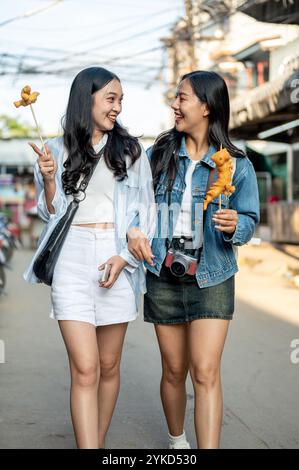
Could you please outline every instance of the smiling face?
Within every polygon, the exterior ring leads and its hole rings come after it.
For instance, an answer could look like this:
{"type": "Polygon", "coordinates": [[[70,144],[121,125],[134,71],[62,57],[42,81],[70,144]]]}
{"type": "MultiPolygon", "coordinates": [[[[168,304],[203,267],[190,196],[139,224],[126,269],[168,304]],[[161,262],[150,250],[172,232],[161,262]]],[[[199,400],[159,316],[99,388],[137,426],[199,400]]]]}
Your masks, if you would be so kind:
{"type": "Polygon", "coordinates": [[[122,104],[123,94],[122,87],[119,81],[114,79],[104,87],[93,94],[93,98],[92,115],[95,127],[99,131],[104,132],[111,131],[115,124],[117,116],[119,115],[122,109],[122,104]]]}
{"type": "Polygon", "coordinates": [[[209,111],[206,103],[200,101],[196,94],[195,94],[191,85],[188,79],[185,79],[180,82],[175,100],[171,106],[174,111],[175,119],[175,127],[177,131],[192,134],[200,130],[203,122],[208,120],[209,111]]]}

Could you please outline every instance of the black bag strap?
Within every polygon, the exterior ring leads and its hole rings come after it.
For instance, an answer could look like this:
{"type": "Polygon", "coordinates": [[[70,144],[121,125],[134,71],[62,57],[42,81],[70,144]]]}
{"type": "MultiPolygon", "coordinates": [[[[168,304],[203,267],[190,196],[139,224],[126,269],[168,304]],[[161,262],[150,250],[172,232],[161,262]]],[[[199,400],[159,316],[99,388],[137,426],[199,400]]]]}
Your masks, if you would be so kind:
{"type": "Polygon", "coordinates": [[[105,145],[100,151],[97,158],[94,163],[89,174],[85,175],[85,176],[81,182],[75,194],[73,194],[73,200],[78,204],[83,201],[86,197],[86,190],[89,183],[94,172],[95,168],[100,160],[104,153],[105,145]],[[80,192],[82,192],[84,196],[81,200],[77,197],[80,192]]]}
{"type": "Polygon", "coordinates": [[[217,174],[217,168],[212,168],[214,169],[210,170],[206,189],[206,195],[207,193],[214,182],[216,174],[217,174]]]}

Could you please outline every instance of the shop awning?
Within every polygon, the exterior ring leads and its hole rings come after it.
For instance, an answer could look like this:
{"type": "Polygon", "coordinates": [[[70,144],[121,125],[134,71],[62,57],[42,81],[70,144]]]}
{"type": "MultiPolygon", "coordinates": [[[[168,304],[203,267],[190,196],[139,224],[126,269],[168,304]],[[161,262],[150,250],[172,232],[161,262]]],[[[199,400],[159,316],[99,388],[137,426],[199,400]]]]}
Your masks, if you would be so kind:
{"type": "Polygon", "coordinates": [[[237,7],[238,10],[260,21],[274,23],[283,24],[299,24],[299,19],[298,0],[292,0],[239,0],[237,7]]]}
{"type": "MultiPolygon", "coordinates": [[[[276,79],[266,83],[247,92],[239,96],[231,101],[231,110],[230,129],[232,137],[241,139],[252,140],[257,139],[259,134],[268,130],[297,120],[299,115],[299,58],[296,70],[292,69],[276,79]]],[[[295,126],[290,129],[285,130],[284,136],[276,134],[268,139],[291,143],[299,141],[299,126],[295,126]]]]}

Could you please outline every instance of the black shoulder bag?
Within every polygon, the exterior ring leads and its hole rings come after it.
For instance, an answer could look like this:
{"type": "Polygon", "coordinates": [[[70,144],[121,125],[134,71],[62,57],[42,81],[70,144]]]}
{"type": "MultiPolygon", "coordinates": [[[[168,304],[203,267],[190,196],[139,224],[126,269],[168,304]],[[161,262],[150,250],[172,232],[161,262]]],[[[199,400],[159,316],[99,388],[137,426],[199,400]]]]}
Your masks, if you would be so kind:
{"type": "Polygon", "coordinates": [[[52,233],[51,233],[45,246],[35,261],[33,267],[33,272],[41,283],[51,286],[53,277],[54,269],[61,250],[74,217],[81,201],[85,199],[86,195],[85,192],[96,166],[104,150],[103,148],[97,160],[91,170],[89,174],[85,176],[72,200],[68,206],[65,214],[58,222],[52,233]],[[81,191],[84,195],[83,199],[78,199],[78,195],[81,191]]]}

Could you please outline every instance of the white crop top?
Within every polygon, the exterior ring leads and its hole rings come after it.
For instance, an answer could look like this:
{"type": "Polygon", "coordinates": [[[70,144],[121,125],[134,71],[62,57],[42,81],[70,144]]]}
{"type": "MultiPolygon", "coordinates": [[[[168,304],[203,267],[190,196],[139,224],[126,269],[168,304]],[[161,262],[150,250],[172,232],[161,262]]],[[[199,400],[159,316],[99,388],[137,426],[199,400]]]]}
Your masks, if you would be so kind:
{"type": "MultiPolygon", "coordinates": [[[[115,179],[112,171],[106,165],[104,157],[101,157],[95,168],[86,190],[86,198],[81,202],[72,222],[72,224],[85,224],[109,222],[114,223],[114,197],[115,179]]],[[[104,136],[100,143],[95,146],[94,149],[97,153],[103,145],[103,141],[106,136],[104,136]]]]}
{"type": "Polygon", "coordinates": [[[192,197],[192,177],[195,167],[199,160],[191,160],[190,158],[190,162],[185,176],[185,180],[186,186],[184,191],[181,205],[181,209],[178,217],[173,236],[178,237],[182,236],[191,237],[192,235],[192,223],[191,219],[192,197]]]}

